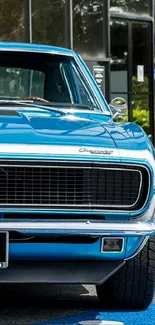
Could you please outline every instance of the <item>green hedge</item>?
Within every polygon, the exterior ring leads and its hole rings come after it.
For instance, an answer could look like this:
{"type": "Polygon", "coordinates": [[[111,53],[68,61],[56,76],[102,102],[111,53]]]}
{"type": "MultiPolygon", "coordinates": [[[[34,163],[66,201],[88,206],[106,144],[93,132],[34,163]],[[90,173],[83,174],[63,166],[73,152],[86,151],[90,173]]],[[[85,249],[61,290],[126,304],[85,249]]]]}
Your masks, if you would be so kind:
{"type": "MultiPolygon", "coordinates": [[[[151,133],[150,132],[149,121],[149,111],[144,109],[133,109],[133,122],[134,122],[142,127],[147,134],[151,133]]],[[[119,122],[121,121],[125,122],[129,120],[128,119],[127,113],[126,115],[118,120],[119,122]]]]}
{"type": "Polygon", "coordinates": [[[133,122],[135,122],[135,123],[140,125],[145,131],[148,135],[150,131],[149,120],[149,111],[147,110],[143,110],[145,109],[141,110],[135,110],[137,109],[133,110],[133,122]]]}
{"type": "MultiPolygon", "coordinates": [[[[148,78],[146,75],[144,78],[144,82],[137,82],[137,76],[133,76],[132,79],[132,90],[135,95],[133,95],[132,104],[132,108],[133,122],[141,126],[148,135],[150,134],[149,119],[149,108],[148,110],[149,104],[149,99],[147,94],[148,92],[148,78]]],[[[127,113],[125,116],[118,120],[121,121],[128,121],[128,118],[127,113]]]]}

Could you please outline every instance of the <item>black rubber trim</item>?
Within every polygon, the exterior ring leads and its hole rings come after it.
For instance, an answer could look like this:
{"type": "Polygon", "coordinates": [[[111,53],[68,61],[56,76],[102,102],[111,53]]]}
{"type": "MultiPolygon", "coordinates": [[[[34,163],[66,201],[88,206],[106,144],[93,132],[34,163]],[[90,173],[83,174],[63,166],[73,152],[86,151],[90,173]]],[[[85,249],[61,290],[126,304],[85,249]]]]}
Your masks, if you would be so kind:
{"type": "Polygon", "coordinates": [[[49,262],[39,261],[41,262],[26,261],[14,262],[10,262],[8,268],[0,270],[0,282],[5,283],[50,283],[73,284],[101,284],[114,274],[118,269],[124,265],[124,261],[76,261],[65,261],[67,260],[58,262],[56,261],[49,262]]]}

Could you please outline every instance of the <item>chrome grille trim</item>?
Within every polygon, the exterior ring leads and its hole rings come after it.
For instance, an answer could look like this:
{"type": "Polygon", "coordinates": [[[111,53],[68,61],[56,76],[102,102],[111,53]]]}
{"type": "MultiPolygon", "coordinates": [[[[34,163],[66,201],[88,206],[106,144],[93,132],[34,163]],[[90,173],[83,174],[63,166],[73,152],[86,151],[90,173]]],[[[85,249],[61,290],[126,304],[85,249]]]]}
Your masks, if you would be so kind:
{"type": "MultiPolygon", "coordinates": [[[[36,203],[30,204],[25,204],[27,203],[22,204],[18,203],[19,204],[9,204],[8,202],[7,206],[28,206],[32,206],[37,207],[35,206],[46,207],[56,207],[54,206],[63,207],[81,207],[81,204],[60,204],[34,204],[36,203]]],[[[138,195],[136,201],[131,205],[113,205],[112,207],[118,208],[122,208],[122,207],[126,208],[130,208],[135,206],[139,199],[142,185],[142,174],[140,171],[133,169],[128,169],[122,168],[118,170],[120,170],[123,171],[138,172],[140,175],[140,183],[138,195]]],[[[87,207],[98,208],[109,208],[112,206],[110,205],[106,205],[94,204],[88,205],[90,204],[82,204],[82,207],[89,208],[87,207]]],[[[94,167],[93,169],[106,170],[116,170],[117,172],[118,168],[106,168],[94,167]]],[[[50,166],[48,167],[49,168],[57,168],[55,167],[62,168],[63,170],[64,166],[50,166]]],[[[78,169],[84,169],[86,168],[84,167],[77,167],[75,168],[78,169]]],[[[71,167],[66,167],[70,169],[74,169],[75,167],[71,167]]],[[[33,167],[34,168],[41,168],[38,166],[33,166],[33,167]]],[[[4,206],[5,204],[0,203],[0,206],[4,206]]],[[[15,166],[11,165],[11,167],[18,167],[20,166],[15,166]]],[[[85,169],[92,169],[91,167],[89,167],[85,169]]],[[[25,167],[32,167],[26,165],[25,167]]],[[[44,168],[48,168],[47,167],[48,166],[44,166],[44,168]]],[[[1,170],[1,166],[4,167],[4,165],[2,166],[1,164],[0,168],[1,170]]],[[[24,166],[23,165],[20,167],[24,167],[24,166]]]]}
{"type": "MultiPolygon", "coordinates": [[[[52,165],[54,166],[48,165],[49,166],[46,165],[47,161],[40,161],[44,164],[43,165],[39,162],[35,161],[36,165],[33,165],[31,161],[25,162],[24,160],[22,164],[21,165],[21,161],[17,161],[16,163],[12,160],[8,161],[12,164],[4,163],[1,159],[0,164],[0,168],[6,167],[31,168],[58,168],[79,169],[112,170],[127,171],[134,172],[138,172],[140,176],[140,182],[138,195],[136,201],[131,205],[113,205],[87,204],[40,204],[36,203],[38,204],[31,203],[33,204],[17,203],[13,204],[7,203],[8,204],[0,203],[0,207],[3,207],[8,209],[11,207],[15,208],[17,212],[17,207],[21,208],[25,207],[34,208],[38,207],[43,208],[43,207],[47,208],[51,208],[52,211],[54,209],[53,208],[62,210],[63,206],[64,210],[68,207],[75,209],[84,208],[89,208],[95,209],[100,208],[104,210],[104,208],[108,209],[109,207],[109,210],[113,208],[120,208],[120,210],[122,210],[126,208],[131,208],[135,206],[139,199],[141,193],[142,183],[142,174],[140,170],[134,169],[134,167],[144,168],[147,171],[148,175],[148,181],[149,183],[147,196],[143,206],[144,207],[148,199],[150,187],[150,175],[149,171],[147,167],[142,165],[130,164],[126,165],[125,164],[117,163],[118,168],[105,167],[103,166],[108,164],[106,163],[90,162],[84,162],[80,163],[76,161],[72,162],[71,161],[67,162],[60,162],[59,160],[59,164],[55,161],[48,161],[48,163],[57,163],[57,165],[52,165]],[[74,164],[74,166],[68,166],[69,162],[70,163],[74,164]],[[84,166],[85,163],[87,164],[91,164],[91,166],[84,166]],[[128,167],[129,168],[124,168],[123,169],[124,165],[128,167]],[[65,164],[67,165],[59,165],[60,163],[65,164]],[[100,165],[100,167],[98,166],[94,166],[96,165],[100,165]]],[[[110,165],[114,165],[116,164],[114,161],[113,163],[108,163],[109,167],[110,165]]]]}

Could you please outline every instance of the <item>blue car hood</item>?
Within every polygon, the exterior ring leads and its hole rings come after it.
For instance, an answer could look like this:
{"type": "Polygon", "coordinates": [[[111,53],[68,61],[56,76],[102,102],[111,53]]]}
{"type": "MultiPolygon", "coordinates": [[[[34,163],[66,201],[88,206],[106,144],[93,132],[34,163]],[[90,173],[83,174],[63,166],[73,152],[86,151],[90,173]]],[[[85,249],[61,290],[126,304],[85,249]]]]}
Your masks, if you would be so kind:
{"type": "Polygon", "coordinates": [[[104,126],[104,122],[99,120],[93,120],[87,116],[83,117],[79,117],[74,115],[54,116],[52,114],[42,113],[38,113],[18,112],[19,116],[0,116],[0,143],[17,144],[25,144],[68,145],[89,146],[100,147],[117,148],[112,138],[109,133],[104,126]]]}
{"type": "Polygon", "coordinates": [[[65,114],[63,115],[48,111],[34,109],[30,110],[16,110],[17,116],[0,116],[0,144],[16,145],[20,144],[33,145],[43,145],[66,146],[71,146],[101,148],[115,149],[116,156],[120,157],[120,149],[135,150],[141,150],[148,149],[147,145],[146,136],[142,129],[137,125],[133,123],[114,123],[110,117],[102,114],[86,113],[77,112],[65,114]]]}

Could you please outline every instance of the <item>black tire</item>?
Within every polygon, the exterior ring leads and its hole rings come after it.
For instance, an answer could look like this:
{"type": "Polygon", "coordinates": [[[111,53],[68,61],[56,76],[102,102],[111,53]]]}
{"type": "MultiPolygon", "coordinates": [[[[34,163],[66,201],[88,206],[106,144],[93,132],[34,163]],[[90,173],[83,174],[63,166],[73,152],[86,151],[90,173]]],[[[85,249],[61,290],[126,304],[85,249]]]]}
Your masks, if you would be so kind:
{"type": "Polygon", "coordinates": [[[126,261],[125,265],[104,283],[96,287],[98,297],[103,308],[104,307],[117,308],[140,309],[146,309],[151,303],[153,299],[155,286],[155,236],[151,236],[144,247],[138,255],[132,259],[126,261]]]}

